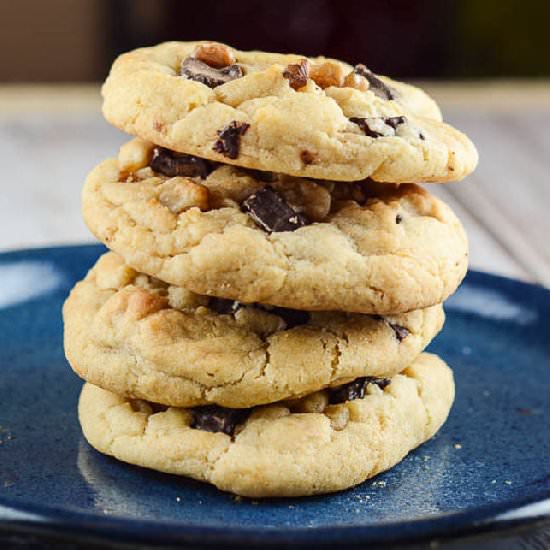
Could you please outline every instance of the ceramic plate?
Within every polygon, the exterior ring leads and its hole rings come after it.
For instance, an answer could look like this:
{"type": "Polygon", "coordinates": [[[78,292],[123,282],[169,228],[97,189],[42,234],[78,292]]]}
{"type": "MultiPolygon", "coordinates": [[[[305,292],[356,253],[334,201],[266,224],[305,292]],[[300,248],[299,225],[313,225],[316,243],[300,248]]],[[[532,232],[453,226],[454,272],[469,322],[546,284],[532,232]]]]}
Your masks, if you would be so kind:
{"type": "Polygon", "coordinates": [[[511,525],[525,525],[549,517],[550,481],[550,293],[543,288],[472,271],[459,291],[447,302],[447,325],[429,349],[439,354],[454,368],[457,385],[457,399],[447,424],[435,438],[411,454],[394,469],[349,491],[315,498],[256,501],[236,499],[205,484],[129,466],[95,452],[83,441],[75,413],[81,383],[63,359],[61,305],[69,290],[105,249],[96,245],[16,251],[0,255],[0,532],[12,534],[101,539],[110,541],[224,545],[345,543],[354,544],[421,541],[480,532],[495,532],[511,525]]]}

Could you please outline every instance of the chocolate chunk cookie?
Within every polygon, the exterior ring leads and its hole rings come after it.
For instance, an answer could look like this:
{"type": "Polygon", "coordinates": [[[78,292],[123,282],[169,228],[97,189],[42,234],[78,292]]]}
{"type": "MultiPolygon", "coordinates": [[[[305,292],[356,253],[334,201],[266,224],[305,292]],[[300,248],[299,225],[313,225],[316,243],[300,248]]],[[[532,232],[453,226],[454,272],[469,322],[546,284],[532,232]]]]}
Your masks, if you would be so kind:
{"type": "MultiPolygon", "coordinates": [[[[120,257],[112,252],[102,256],[85,279],[75,286],[64,307],[66,355],[74,370],[87,381],[118,394],[172,406],[185,407],[214,404],[226,407],[247,407],[292,398],[327,387],[340,386],[358,378],[356,395],[364,394],[366,384],[392,376],[402,370],[418,356],[442,327],[445,315],[440,305],[403,314],[384,317],[336,312],[307,312],[201,296],[139,273],[126,266],[120,257]],[[408,336],[400,339],[393,328],[397,324],[408,336]]],[[[353,391],[343,385],[332,397],[333,402],[345,395],[347,400],[353,391]]]]}
{"type": "Polygon", "coordinates": [[[249,497],[300,496],[334,492],[358,484],[398,463],[413,449],[434,435],[446,419],[454,398],[454,384],[451,370],[436,355],[422,354],[413,364],[383,388],[370,383],[362,397],[330,405],[323,393],[310,395],[291,403],[279,403],[238,413],[177,408],[161,408],[143,401],[134,401],[88,384],[84,385],[79,404],[79,417],[85,437],[95,449],[123,461],[167,473],[187,476],[211,483],[222,490],[249,497]]]}
{"type": "Polygon", "coordinates": [[[338,181],[357,181],[368,177],[381,182],[434,182],[457,181],[472,172],[477,163],[477,151],[465,134],[442,122],[439,110],[431,98],[419,89],[375,74],[364,65],[351,66],[338,60],[258,52],[243,52],[219,43],[191,42],[170,42],[122,54],[115,62],[102,90],[104,99],[103,112],[109,122],[124,131],[176,151],[254,169],[338,181]]]}
{"type": "Polygon", "coordinates": [[[301,310],[333,310],[381,314],[405,312],[441,303],[455,290],[466,272],[468,247],[465,233],[458,219],[445,204],[414,184],[400,185],[380,184],[370,181],[343,184],[248,170],[224,164],[177,156],[148,142],[136,140],[122,147],[119,158],[105,161],[90,173],[83,192],[83,215],[91,231],[136,270],[198,293],[249,303],[253,302],[301,310]],[[173,173],[187,173],[192,175],[173,177],[173,173]]]}

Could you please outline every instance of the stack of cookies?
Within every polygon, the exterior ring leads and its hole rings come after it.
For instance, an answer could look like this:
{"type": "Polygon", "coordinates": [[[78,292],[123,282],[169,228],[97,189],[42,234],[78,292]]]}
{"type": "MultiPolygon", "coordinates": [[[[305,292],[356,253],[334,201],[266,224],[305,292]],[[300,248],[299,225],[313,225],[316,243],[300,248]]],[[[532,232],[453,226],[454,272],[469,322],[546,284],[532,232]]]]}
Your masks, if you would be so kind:
{"type": "Polygon", "coordinates": [[[103,89],[105,119],[136,137],[90,173],[83,191],[83,215],[91,231],[110,249],[73,290],[64,307],[66,355],[73,368],[86,382],[80,398],[79,415],[85,437],[98,451],[129,463],[210,482],[223,490],[251,497],[312,495],[349,488],[397,464],[408,452],[433,436],[445,421],[455,396],[452,372],[441,359],[422,351],[444,326],[443,301],[456,290],[466,272],[468,251],[465,231],[451,209],[413,182],[447,182],[461,179],[475,168],[478,153],[466,136],[443,122],[436,103],[420,89],[375,75],[364,65],[351,66],[337,60],[258,52],[242,52],[218,43],[172,42],[127,53],[116,60],[103,89]]]}

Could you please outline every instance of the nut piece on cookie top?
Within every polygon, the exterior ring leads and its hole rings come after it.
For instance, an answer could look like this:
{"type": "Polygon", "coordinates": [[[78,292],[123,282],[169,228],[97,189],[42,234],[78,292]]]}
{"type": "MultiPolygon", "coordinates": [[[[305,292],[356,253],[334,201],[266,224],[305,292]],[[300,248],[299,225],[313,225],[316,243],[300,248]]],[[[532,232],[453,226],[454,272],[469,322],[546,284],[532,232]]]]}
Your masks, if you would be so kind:
{"type": "Polygon", "coordinates": [[[353,66],[339,60],[253,51],[241,51],[219,42],[168,42],[153,47],[141,48],[122,55],[115,61],[102,90],[104,116],[115,126],[142,139],[176,152],[253,169],[285,173],[293,176],[342,181],[358,181],[369,177],[375,181],[392,183],[457,181],[472,172],[477,163],[477,151],[465,134],[442,122],[438,106],[426,93],[415,87],[376,74],[364,64],[353,66]]]}

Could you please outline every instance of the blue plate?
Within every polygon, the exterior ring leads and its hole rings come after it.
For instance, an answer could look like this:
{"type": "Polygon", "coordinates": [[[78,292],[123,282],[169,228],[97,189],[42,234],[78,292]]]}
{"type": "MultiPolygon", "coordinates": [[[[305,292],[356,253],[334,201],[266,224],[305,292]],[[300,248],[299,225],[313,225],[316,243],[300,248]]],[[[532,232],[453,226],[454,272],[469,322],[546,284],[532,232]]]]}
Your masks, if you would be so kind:
{"type": "Polygon", "coordinates": [[[427,540],[527,524],[550,517],[550,469],[550,293],[542,288],[482,273],[471,272],[458,293],[447,302],[448,321],[443,332],[430,347],[455,369],[458,397],[447,424],[435,438],[410,455],[394,469],[351,490],[324,497],[262,501],[238,500],[207,485],[130,466],[96,453],[83,441],[75,414],[80,382],[63,359],[61,305],[71,286],[82,277],[104,249],[95,245],[18,251],[0,255],[0,347],[1,351],[0,398],[0,532],[101,539],[110,541],[194,544],[257,544],[380,543],[427,540]]]}

